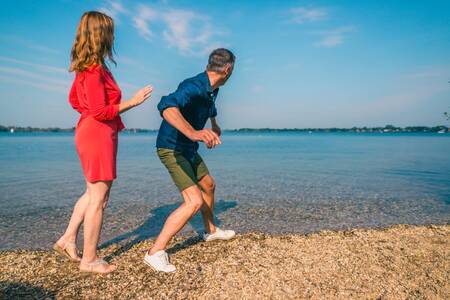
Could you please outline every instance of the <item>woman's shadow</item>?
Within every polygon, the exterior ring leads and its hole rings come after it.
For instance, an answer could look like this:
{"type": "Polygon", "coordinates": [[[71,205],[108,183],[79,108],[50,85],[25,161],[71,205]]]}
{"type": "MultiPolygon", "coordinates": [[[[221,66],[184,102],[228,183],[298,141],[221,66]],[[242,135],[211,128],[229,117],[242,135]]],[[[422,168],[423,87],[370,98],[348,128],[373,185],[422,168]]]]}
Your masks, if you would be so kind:
{"type": "Polygon", "coordinates": [[[43,288],[26,283],[11,281],[0,281],[0,299],[56,299],[55,292],[50,291],[43,288]]]}
{"type": "MultiPolygon", "coordinates": [[[[124,244],[112,253],[108,255],[105,259],[110,259],[123,253],[129,250],[136,244],[144,240],[156,237],[159,233],[166,219],[175,209],[179,207],[180,203],[175,203],[173,204],[163,205],[150,211],[150,216],[146,219],[142,225],[131,231],[118,236],[100,245],[100,248],[105,248],[113,244],[119,243],[126,241],[124,244]]],[[[215,203],[214,209],[215,215],[215,225],[220,226],[221,222],[217,218],[217,216],[229,209],[236,207],[237,203],[236,201],[230,201],[220,200],[215,203]]],[[[200,235],[189,238],[180,244],[174,246],[168,250],[169,253],[173,253],[193,245],[201,241],[200,235]]],[[[194,231],[199,234],[202,233],[204,228],[202,218],[198,212],[189,222],[194,231]]]]}

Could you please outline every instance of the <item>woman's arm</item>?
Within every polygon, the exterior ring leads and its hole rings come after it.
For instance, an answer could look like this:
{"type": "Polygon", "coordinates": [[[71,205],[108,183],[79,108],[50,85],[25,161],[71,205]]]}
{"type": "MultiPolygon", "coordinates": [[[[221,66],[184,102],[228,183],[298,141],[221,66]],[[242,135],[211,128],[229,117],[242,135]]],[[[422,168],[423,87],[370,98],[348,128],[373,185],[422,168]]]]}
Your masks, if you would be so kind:
{"type": "Polygon", "coordinates": [[[90,114],[94,116],[94,118],[100,121],[107,120],[111,120],[118,116],[118,114],[126,111],[141,104],[150,97],[152,90],[152,86],[147,86],[138,91],[130,100],[117,104],[107,104],[105,92],[104,74],[102,68],[96,68],[86,75],[85,85],[90,114]]]}
{"type": "Polygon", "coordinates": [[[89,113],[91,115],[98,121],[112,120],[118,115],[119,111],[119,104],[107,104],[106,100],[105,83],[104,70],[100,67],[96,67],[91,70],[86,72],[85,77],[84,84],[88,107],[89,113]]]}
{"type": "Polygon", "coordinates": [[[141,104],[147,99],[149,98],[153,90],[153,88],[149,85],[141,89],[130,99],[119,104],[119,112],[120,114],[125,112],[132,108],[137,106],[141,104]]]}

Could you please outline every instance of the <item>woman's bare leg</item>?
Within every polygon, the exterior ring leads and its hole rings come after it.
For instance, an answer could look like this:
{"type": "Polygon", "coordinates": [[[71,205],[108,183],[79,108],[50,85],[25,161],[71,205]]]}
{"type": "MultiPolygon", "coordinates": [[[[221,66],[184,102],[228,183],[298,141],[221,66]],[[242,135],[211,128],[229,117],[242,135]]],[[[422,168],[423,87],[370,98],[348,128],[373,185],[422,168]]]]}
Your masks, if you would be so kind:
{"type": "MultiPolygon", "coordinates": [[[[56,244],[62,248],[64,248],[67,243],[76,243],[79,230],[83,221],[86,209],[88,205],[89,201],[89,195],[86,189],[85,193],[79,198],[79,199],[76,203],[73,210],[69,223],[65,232],[56,243],[56,244]]],[[[78,257],[77,253],[76,248],[71,247],[66,249],[70,256],[74,258],[78,257]]]]}
{"type": "MultiPolygon", "coordinates": [[[[80,269],[84,269],[92,271],[88,268],[85,267],[97,260],[97,247],[101,230],[103,218],[103,213],[112,183],[112,181],[99,181],[97,182],[87,184],[89,196],[89,201],[85,212],[84,221],[84,242],[83,255],[80,267],[80,269]]],[[[98,264],[93,271],[94,271],[105,272],[113,271],[116,266],[105,264],[98,264]]]]}

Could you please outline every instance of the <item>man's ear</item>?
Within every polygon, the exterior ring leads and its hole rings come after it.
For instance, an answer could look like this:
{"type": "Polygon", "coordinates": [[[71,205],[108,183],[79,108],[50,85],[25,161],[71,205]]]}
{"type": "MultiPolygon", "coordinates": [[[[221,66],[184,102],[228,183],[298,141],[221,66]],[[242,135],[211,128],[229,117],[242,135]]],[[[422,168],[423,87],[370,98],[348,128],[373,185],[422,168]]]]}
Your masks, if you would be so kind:
{"type": "Polygon", "coordinates": [[[231,72],[231,68],[232,70],[231,64],[226,64],[224,70],[225,75],[228,76],[231,72]]]}

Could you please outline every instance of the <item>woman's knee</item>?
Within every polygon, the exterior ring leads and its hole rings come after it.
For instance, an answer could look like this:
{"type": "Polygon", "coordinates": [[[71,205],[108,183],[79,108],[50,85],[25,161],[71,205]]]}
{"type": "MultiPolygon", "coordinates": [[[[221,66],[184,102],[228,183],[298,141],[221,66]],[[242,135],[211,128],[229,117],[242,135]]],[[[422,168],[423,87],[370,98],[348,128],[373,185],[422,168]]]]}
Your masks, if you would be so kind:
{"type": "Polygon", "coordinates": [[[100,197],[100,196],[98,197],[91,197],[89,202],[89,206],[92,208],[99,209],[105,209],[107,202],[107,201],[105,197],[100,197]]]}
{"type": "Polygon", "coordinates": [[[109,182],[95,182],[97,183],[92,183],[88,185],[89,199],[89,204],[92,206],[97,206],[103,208],[105,208],[108,200],[109,200],[109,193],[111,185],[111,183],[109,182]]]}

